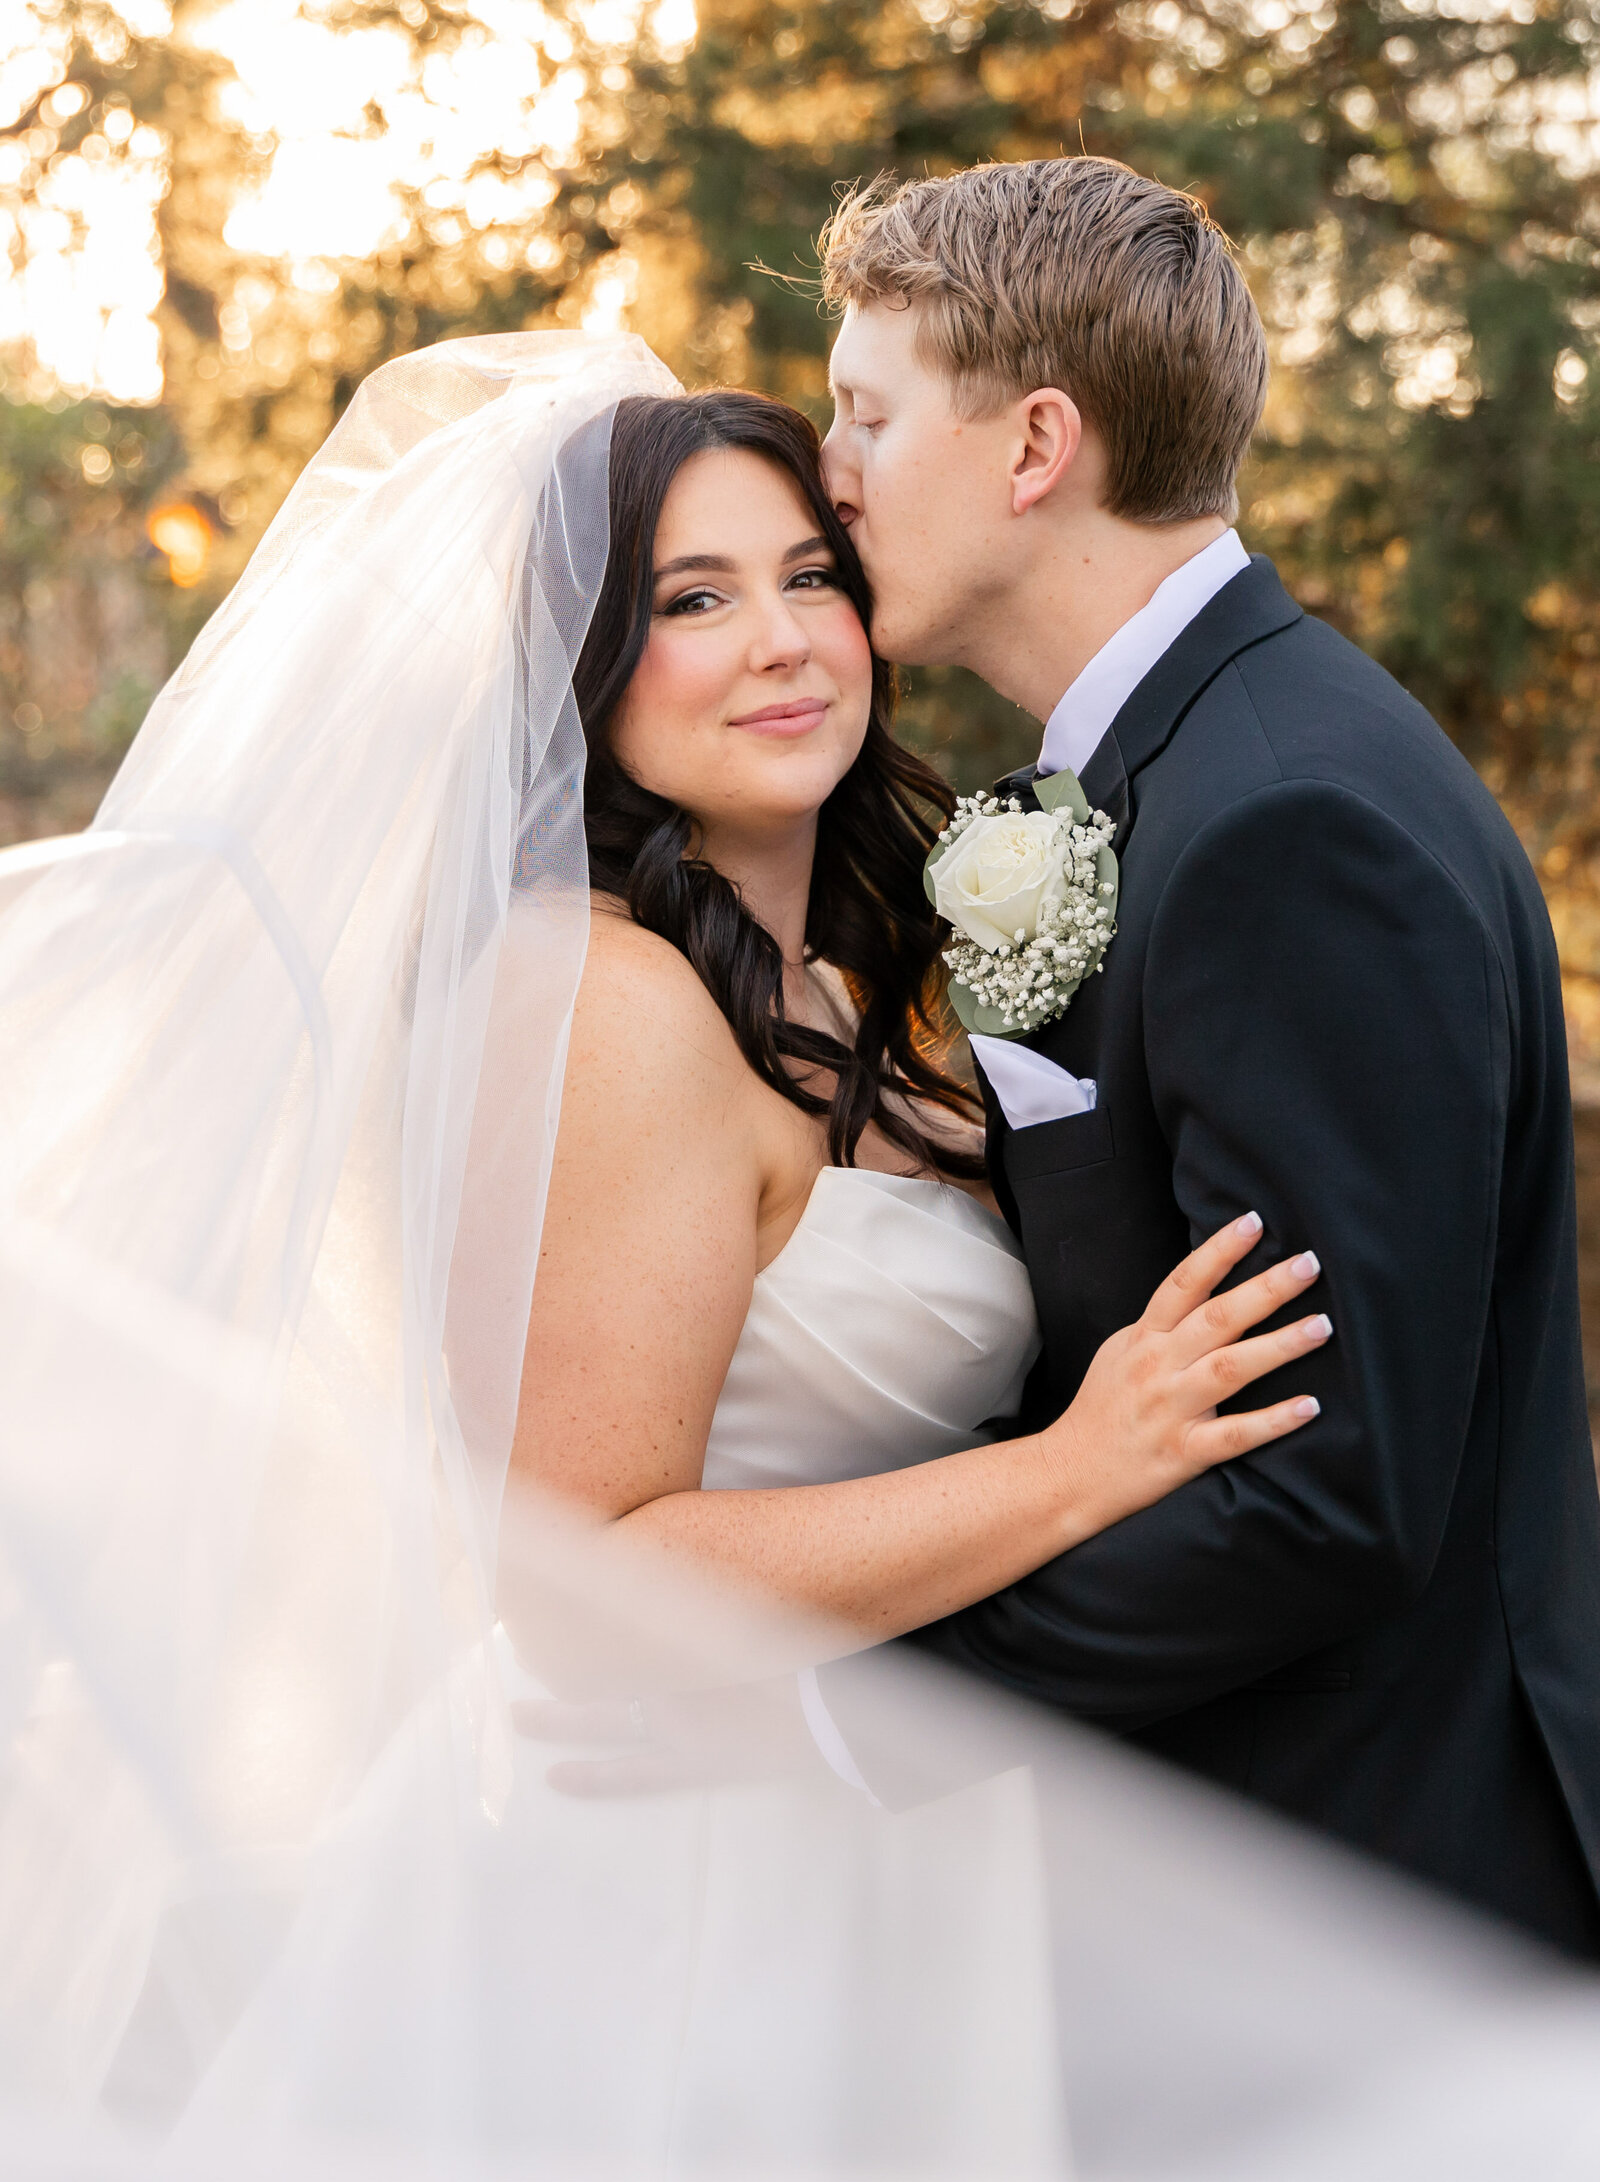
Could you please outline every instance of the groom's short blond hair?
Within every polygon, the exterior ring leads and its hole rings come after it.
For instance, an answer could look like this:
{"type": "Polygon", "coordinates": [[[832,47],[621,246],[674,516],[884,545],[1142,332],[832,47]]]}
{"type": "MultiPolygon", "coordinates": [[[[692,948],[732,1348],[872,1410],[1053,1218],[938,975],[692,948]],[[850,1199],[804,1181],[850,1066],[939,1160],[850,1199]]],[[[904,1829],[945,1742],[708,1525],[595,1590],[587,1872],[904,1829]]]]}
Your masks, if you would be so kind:
{"type": "Polygon", "coordinates": [[[824,299],[832,309],[883,301],[917,308],[919,352],[952,380],[957,408],[968,417],[991,415],[1011,400],[1044,386],[1066,391],[1098,432],[1108,456],[1107,508],[1130,521],[1166,523],[1237,512],[1236,478],[1264,406],[1268,362],[1261,320],[1227,238],[1198,201],[1104,158],[1086,156],[979,168],[899,185],[886,179],[846,194],[820,238],[824,299]]]}

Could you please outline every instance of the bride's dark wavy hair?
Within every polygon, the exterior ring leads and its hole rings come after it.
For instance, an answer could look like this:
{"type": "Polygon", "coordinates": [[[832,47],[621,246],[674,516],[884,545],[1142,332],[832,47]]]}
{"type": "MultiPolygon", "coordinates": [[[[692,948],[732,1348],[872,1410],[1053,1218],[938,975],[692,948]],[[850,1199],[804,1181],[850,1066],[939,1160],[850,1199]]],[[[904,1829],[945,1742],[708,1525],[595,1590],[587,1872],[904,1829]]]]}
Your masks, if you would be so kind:
{"type": "Polygon", "coordinates": [[[916,1161],[964,1177],[982,1175],[982,1160],[941,1146],[884,1096],[909,1092],[962,1117],[976,1112],[976,1100],[939,1062],[947,1043],[937,921],[923,889],[923,861],[955,806],[952,790],[936,772],[893,738],[894,671],[874,653],[869,724],[860,754],[820,810],[805,933],[807,956],[838,968],[860,1016],[853,1045],[785,1017],[781,950],[726,878],[695,853],[694,822],[682,808],[644,788],[624,770],[612,750],[611,724],[646,647],[653,616],[655,538],[667,491],[682,464],[704,450],[750,451],[790,474],[836,558],[839,585],[868,628],[872,601],[863,569],[824,486],[817,432],[801,412],[758,394],[721,390],[679,397],[624,398],[615,411],[609,459],[610,552],[573,685],[588,747],[584,810],[592,885],[624,902],[637,923],[670,941],[688,959],[724,1014],[748,1063],[761,1079],[808,1115],[826,1116],[830,1162],[849,1166],[869,1122],[916,1161]],[[798,1082],[793,1066],[834,1076],[831,1098],[798,1082]]]}

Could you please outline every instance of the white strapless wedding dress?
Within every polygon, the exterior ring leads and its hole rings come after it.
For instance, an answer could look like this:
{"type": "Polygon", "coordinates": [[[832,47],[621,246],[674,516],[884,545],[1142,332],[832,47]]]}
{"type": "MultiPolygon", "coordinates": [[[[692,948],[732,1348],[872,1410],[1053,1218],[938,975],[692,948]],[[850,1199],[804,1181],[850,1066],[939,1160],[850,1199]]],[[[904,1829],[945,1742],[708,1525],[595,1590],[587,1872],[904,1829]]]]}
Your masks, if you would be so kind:
{"type": "MultiPolygon", "coordinates": [[[[565,1797],[548,1786],[549,1746],[520,1742],[509,1803],[497,1824],[463,1811],[459,1851],[440,1885],[436,1811],[412,1770],[404,1737],[370,1784],[280,1960],[207,2070],[178,2139],[239,2126],[373,2138],[545,2162],[821,2171],[875,2167],[968,2174],[1057,2174],[1066,2167],[1036,1811],[1027,1773],[1009,1774],[918,1810],[893,1815],[828,1776],[610,1799],[565,1797]],[[416,1920],[392,1912],[430,1888],[452,1943],[422,1969],[408,1954],[416,1920]],[[441,2037],[453,2048],[451,2066],[435,2066],[441,2037]]],[[[790,1240],[760,1276],[709,1439],[707,1487],[804,1485],[904,1466],[955,1450],[1016,1402],[1037,1341],[1028,1280],[1004,1223],[962,1193],[932,1181],[825,1169],[790,1240]]]]}
{"type": "Polygon", "coordinates": [[[964,1193],[941,1183],[860,1169],[824,1168],[818,1175],[801,1220],[785,1246],[756,1279],[752,1302],[713,1420],[702,1481],[707,1488],[772,1487],[831,1482],[907,1467],[972,1445],[984,1420],[1014,1413],[1038,1340],[1031,1289],[1016,1246],[1003,1221],[964,1193]]]}

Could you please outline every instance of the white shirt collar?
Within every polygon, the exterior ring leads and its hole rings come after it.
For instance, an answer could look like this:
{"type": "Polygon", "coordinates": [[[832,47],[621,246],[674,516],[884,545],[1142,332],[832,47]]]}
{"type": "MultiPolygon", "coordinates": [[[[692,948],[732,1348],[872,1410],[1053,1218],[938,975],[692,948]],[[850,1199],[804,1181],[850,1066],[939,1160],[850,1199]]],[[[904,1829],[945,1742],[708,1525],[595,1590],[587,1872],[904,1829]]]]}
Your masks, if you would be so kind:
{"type": "Polygon", "coordinates": [[[1231,529],[1186,561],[1160,584],[1146,605],[1122,625],[1081,671],[1052,712],[1046,724],[1038,769],[1042,775],[1069,769],[1080,775],[1126,700],[1181,633],[1223,587],[1250,564],[1236,532],[1231,529]]]}

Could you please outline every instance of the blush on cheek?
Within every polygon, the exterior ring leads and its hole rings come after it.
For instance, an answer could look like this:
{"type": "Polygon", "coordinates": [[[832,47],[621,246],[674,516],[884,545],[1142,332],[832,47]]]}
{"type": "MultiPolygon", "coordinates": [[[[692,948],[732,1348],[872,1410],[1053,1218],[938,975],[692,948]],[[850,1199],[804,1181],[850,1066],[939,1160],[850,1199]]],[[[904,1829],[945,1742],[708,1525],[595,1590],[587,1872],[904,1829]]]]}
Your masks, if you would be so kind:
{"type": "Polygon", "coordinates": [[[699,631],[700,641],[685,641],[681,631],[670,624],[654,630],[633,676],[628,693],[629,711],[641,716],[686,722],[715,709],[737,671],[737,663],[723,660],[716,645],[708,645],[699,631]]]}
{"type": "Polygon", "coordinates": [[[838,612],[829,616],[825,630],[816,643],[817,657],[828,669],[847,699],[858,695],[865,706],[870,700],[872,658],[869,638],[853,608],[841,600],[838,612]]]}
{"type": "Polygon", "coordinates": [[[682,801],[690,781],[684,777],[686,766],[692,779],[696,728],[717,718],[738,671],[696,632],[699,641],[684,642],[670,625],[654,631],[631,680],[612,728],[612,746],[619,760],[642,785],[675,801],[682,801]]]}

